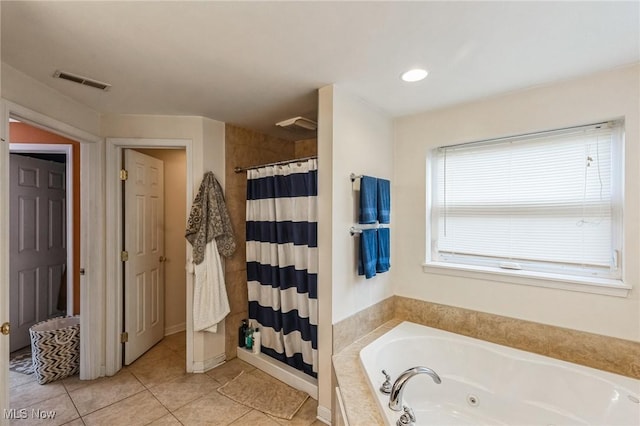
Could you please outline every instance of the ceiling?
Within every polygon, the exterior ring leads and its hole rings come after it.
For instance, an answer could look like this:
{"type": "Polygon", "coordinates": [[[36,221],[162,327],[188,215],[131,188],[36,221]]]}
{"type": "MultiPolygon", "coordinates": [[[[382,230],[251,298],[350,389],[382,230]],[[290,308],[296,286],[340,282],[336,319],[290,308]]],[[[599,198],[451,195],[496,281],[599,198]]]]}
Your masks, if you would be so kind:
{"type": "Polygon", "coordinates": [[[290,139],[298,137],[275,127],[275,122],[300,115],[315,119],[317,112],[317,88],[335,83],[395,117],[420,112],[633,63],[640,60],[640,2],[400,2],[394,1],[380,2],[163,2],[148,1],[130,2],[15,2],[3,0],[1,9],[2,61],[98,112],[204,116],[290,139]],[[59,69],[113,84],[110,91],[104,92],[51,77],[59,69]],[[423,67],[431,71],[427,79],[417,83],[402,82],[398,76],[411,67],[423,67]]]}

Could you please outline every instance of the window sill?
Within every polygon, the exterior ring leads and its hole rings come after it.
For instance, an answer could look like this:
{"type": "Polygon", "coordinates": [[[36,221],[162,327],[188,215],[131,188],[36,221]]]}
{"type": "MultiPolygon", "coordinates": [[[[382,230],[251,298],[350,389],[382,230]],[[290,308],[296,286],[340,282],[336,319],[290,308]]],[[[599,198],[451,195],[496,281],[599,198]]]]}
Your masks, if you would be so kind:
{"type": "Polygon", "coordinates": [[[584,277],[569,277],[565,275],[526,271],[506,270],[488,267],[463,265],[441,262],[428,262],[423,265],[423,272],[451,276],[496,281],[514,284],[535,286],[620,297],[626,297],[631,289],[630,285],[624,284],[622,280],[584,277]]]}

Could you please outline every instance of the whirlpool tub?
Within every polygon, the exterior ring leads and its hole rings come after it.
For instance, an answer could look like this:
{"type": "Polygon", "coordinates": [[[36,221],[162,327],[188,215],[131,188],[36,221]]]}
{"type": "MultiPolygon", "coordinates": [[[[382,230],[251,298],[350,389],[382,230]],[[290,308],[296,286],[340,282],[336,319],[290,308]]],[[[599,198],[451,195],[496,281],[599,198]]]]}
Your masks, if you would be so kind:
{"type": "Polygon", "coordinates": [[[364,348],[360,353],[360,360],[386,424],[393,426],[403,413],[389,409],[389,396],[378,391],[385,379],[381,371],[385,370],[391,377],[391,384],[405,370],[418,366],[428,367],[438,374],[442,381],[438,385],[428,374],[415,375],[404,385],[402,403],[414,411],[416,425],[608,425],[616,426],[640,425],[640,380],[614,374],[408,322],[403,322],[364,348]]]}

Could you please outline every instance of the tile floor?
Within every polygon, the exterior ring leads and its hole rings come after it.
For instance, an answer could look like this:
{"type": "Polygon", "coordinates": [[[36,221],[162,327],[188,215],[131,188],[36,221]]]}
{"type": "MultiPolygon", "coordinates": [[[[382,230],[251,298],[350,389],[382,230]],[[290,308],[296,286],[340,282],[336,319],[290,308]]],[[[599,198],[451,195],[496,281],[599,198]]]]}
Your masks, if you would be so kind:
{"type": "Polygon", "coordinates": [[[216,389],[243,371],[250,374],[254,367],[236,358],[204,374],[185,374],[186,353],[184,332],[167,337],[131,365],[124,368],[116,375],[91,381],[82,381],[76,376],[43,385],[36,384],[35,376],[10,372],[10,405],[19,413],[26,413],[27,419],[12,420],[10,424],[23,425],[79,425],[213,425],[318,426],[324,424],[315,419],[318,402],[309,398],[291,420],[276,418],[238,403],[218,393],[216,389]],[[38,418],[37,412],[44,418],[51,409],[56,413],[54,419],[38,418]]]}

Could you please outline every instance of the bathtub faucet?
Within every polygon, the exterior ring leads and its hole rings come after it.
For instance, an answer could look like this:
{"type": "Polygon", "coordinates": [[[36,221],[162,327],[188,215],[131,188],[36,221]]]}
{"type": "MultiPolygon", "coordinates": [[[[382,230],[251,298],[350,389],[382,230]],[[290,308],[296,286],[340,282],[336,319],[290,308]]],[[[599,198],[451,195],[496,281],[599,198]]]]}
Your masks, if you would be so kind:
{"type": "Polygon", "coordinates": [[[391,390],[389,402],[389,407],[395,411],[401,411],[402,407],[403,393],[407,383],[414,376],[422,374],[426,374],[430,376],[436,384],[440,384],[441,380],[436,372],[429,368],[421,366],[417,366],[406,370],[395,380],[391,390]]]}

